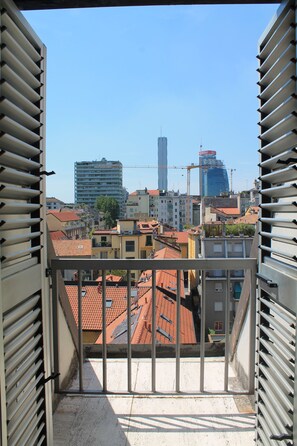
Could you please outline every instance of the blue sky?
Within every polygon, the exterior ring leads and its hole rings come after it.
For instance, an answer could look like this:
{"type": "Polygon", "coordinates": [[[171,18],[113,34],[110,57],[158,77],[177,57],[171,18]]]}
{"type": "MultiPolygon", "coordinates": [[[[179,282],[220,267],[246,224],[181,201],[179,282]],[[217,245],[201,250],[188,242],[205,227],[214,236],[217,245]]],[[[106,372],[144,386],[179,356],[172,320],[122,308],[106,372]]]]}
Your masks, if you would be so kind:
{"type": "MultiPolygon", "coordinates": [[[[157,166],[157,139],[161,134],[168,137],[168,165],[183,166],[197,162],[200,143],[204,150],[216,150],[218,158],[223,160],[227,168],[237,169],[233,176],[233,186],[235,190],[250,188],[258,173],[258,137],[257,62],[256,56],[258,40],[277,9],[277,5],[248,5],[244,6],[186,6],[76,9],[55,11],[35,11],[23,13],[47,47],[47,170],[55,170],[56,175],[48,179],[47,194],[69,202],[73,201],[73,173],[75,161],[102,159],[120,160],[124,166],[157,166]]],[[[124,185],[129,192],[141,188],[157,189],[157,169],[139,169],[125,168],[124,173],[124,185]]],[[[186,174],[184,170],[169,170],[169,188],[186,192],[186,174]]],[[[191,193],[198,194],[198,168],[191,173],[191,193]]]]}

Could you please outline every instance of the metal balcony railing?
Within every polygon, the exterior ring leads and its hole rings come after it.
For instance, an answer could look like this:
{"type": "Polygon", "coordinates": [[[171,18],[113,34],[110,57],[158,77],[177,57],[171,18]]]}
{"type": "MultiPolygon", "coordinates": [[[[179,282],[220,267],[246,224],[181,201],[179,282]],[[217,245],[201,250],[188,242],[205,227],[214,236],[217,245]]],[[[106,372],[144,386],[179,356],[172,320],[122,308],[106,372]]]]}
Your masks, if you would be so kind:
{"type": "MultiPolygon", "coordinates": [[[[161,259],[121,259],[117,260],[85,259],[68,259],[58,258],[51,260],[52,290],[53,339],[54,371],[59,372],[59,357],[58,296],[61,296],[61,288],[64,284],[59,273],[68,269],[78,270],[77,295],[78,320],[77,325],[77,341],[79,389],[74,391],[67,390],[67,393],[86,393],[83,382],[84,370],[83,364],[86,351],[83,344],[82,321],[82,271],[89,270],[102,270],[102,346],[97,350],[98,358],[102,358],[102,391],[90,393],[104,394],[108,392],[107,383],[107,360],[106,309],[107,292],[106,275],[112,270],[127,270],[127,345],[127,392],[132,394],[132,373],[131,314],[132,280],[131,271],[150,271],[152,296],[152,308],[151,331],[152,341],[150,345],[151,359],[151,391],[156,393],[156,361],[158,344],[156,340],[157,327],[156,322],[156,271],[176,271],[176,286],[175,290],[176,302],[175,353],[175,391],[180,393],[181,367],[181,300],[181,278],[182,271],[198,271],[201,292],[200,307],[200,341],[196,346],[195,356],[200,357],[200,392],[205,392],[205,363],[207,342],[205,338],[205,313],[207,296],[206,291],[207,272],[220,269],[226,271],[225,277],[226,283],[224,321],[226,327],[230,327],[230,301],[232,301],[232,292],[230,272],[235,269],[241,269],[245,271],[245,278],[249,278],[249,312],[249,340],[246,354],[248,358],[248,379],[247,390],[241,393],[253,394],[254,388],[256,313],[256,259],[248,258],[227,259],[223,258],[209,259],[161,259]]],[[[224,387],[221,393],[232,392],[229,388],[230,333],[228,328],[224,334],[225,339],[223,352],[224,356],[224,387]]],[[[58,376],[55,380],[55,392],[64,392],[60,387],[60,381],[58,376]]]]}

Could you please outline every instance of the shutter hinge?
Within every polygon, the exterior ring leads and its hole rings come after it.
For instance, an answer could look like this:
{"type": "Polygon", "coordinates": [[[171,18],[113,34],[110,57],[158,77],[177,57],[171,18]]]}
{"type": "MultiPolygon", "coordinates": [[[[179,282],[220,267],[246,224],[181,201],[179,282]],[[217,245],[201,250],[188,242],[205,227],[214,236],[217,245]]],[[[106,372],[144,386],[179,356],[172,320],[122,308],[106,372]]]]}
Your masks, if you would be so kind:
{"type": "Polygon", "coordinates": [[[40,173],[38,174],[43,175],[50,176],[55,174],[55,172],[53,171],[49,172],[45,171],[38,172],[40,173]]]}
{"type": "Polygon", "coordinates": [[[46,383],[51,380],[53,380],[60,376],[60,373],[58,372],[53,372],[51,375],[46,378],[43,379],[43,382],[46,383]]]}
{"type": "Polygon", "coordinates": [[[50,277],[52,274],[52,269],[50,268],[46,268],[45,271],[45,275],[46,277],[50,277]]]}

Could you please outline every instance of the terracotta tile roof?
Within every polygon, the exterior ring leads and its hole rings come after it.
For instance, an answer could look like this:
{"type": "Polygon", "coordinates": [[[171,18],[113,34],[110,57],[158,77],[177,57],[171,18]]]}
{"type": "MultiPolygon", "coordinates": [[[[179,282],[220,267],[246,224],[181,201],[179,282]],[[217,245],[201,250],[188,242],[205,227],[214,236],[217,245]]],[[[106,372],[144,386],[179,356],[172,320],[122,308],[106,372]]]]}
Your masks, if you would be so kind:
{"type": "Polygon", "coordinates": [[[80,219],[76,212],[72,211],[61,211],[51,210],[47,212],[47,213],[52,215],[56,217],[59,221],[63,222],[74,221],[79,221],[80,219]]]}
{"type": "MultiPolygon", "coordinates": [[[[176,337],[176,305],[177,273],[173,270],[158,270],[156,274],[156,339],[159,344],[174,344],[176,337]]],[[[152,336],[151,331],[152,305],[152,272],[148,270],[142,273],[138,287],[138,292],[139,298],[136,305],[131,309],[131,343],[136,344],[146,344],[151,343],[152,336]]],[[[125,308],[123,313],[110,324],[107,328],[107,343],[127,343],[127,313],[125,308]]],[[[181,304],[181,343],[195,343],[196,341],[192,312],[181,304]]],[[[163,259],[181,258],[180,254],[171,248],[165,247],[155,253],[154,258],[163,259]]],[[[181,302],[184,302],[185,294],[183,277],[181,277],[180,284],[180,288],[181,302]]],[[[99,336],[96,343],[102,343],[102,336],[99,336]]]]}
{"type": "Polygon", "coordinates": [[[240,215],[240,209],[236,208],[229,208],[231,207],[227,208],[228,207],[224,208],[215,208],[222,212],[226,214],[227,215],[240,215]]]}
{"type": "Polygon", "coordinates": [[[169,247],[165,247],[155,252],[154,257],[156,259],[172,259],[181,258],[181,256],[180,252],[175,250],[175,249],[169,247]]]}
{"type": "MultiPolygon", "coordinates": [[[[151,196],[159,196],[159,190],[147,190],[147,194],[149,194],[151,196]]],[[[138,195],[137,191],[135,191],[131,193],[130,192],[129,196],[136,196],[138,195]]]]}
{"type": "MultiPolygon", "coordinates": [[[[82,329],[87,330],[102,331],[102,289],[96,285],[88,285],[82,287],[82,329]]],[[[106,286],[106,300],[111,301],[111,306],[106,306],[106,321],[107,327],[125,311],[127,307],[127,302],[126,298],[127,294],[127,286],[106,286]]],[[[66,285],[66,290],[76,323],[78,324],[78,312],[77,285],[66,285]]],[[[138,295],[141,296],[148,290],[146,289],[142,290],[138,290],[138,295]]],[[[132,288],[134,291],[136,288],[132,288]]]]}
{"type": "MultiPolygon", "coordinates": [[[[156,290],[156,342],[162,344],[174,344],[176,341],[176,301],[165,296],[160,290],[156,290]]],[[[139,300],[138,305],[143,307],[140,315],[139,320],[132,339],[132,343],[143,344],[149,344],[152,340],[151,324],[152,318],[152,300],[151,291],[139,300]]],[[[191,311],[181,305],[180,310],[180,324],[181,322],[180,339],[181,343],[188,344],[195,343],[196,341],[193,319],[191,311]]]]}
{"type": "Polygon", "coordinates": [[[234,220],[234,224],[240,224],[242,223],[247,224],[251,224],[255,225],[257,223],[259,216],[258,214],[246,214],[246,215],[241,217],[234,220]]]}
{"type": "Polygon", "coordinates": [[[56,255],[60,257],[74,257],[78,256],[87,257],[87,256],[91,257],[92,253],[92,241],[88,239],[89,240],[81,240],[53,240],[53,243],[56,255]]]}
{"type": "Polygon", "coordinates": [[[183,244],[188,243],[188,232],[180,231],[166,231],[165,233],[160,236],[162,236],[169,237],[175,239],[178,244],[183,244]]]}
{"type": "Polygon", "coordinates": [[[149,190],[147,191],[150,196],[159,196],[160,193],[159,190],[149,190]]]}
{"type": "MultiPolygon", "coordinates": [[[[174,344],[176,340],[176,301],[166,295],[160,290],[156,289],[156,342],[162,344],[174,344]]],[[[149,344],[152,340],[151,325],[152,327],[152,291],[150,287],[139,299],[136,306],[132,308],[131,315],[131,344],[149,344]]],[[[107,337],[107,343],[127,343],[127,314],[125,310],[123,313],[108,326],[106,331],[107,337]]],[[[181,319],[181,343],[187,344],[196,343],[196,339],[193,319],[191,311],[181,305],[180,311],[181,319]]],[[[95,342],[99,344],[103,342],[101,334],[95,342]]]]}
{"type": "MultiPolygon", "coordinates": [[[[119,282],[123,280],[123,277],[121,276],[114,275],[112,274],[108,274],[110,275],[106,275],[106,281],[109,282],[119,282]]],[[[100,276],[95,280],[98,282],[102,282],[102,276],[100,276]]]]}
{"type": "Polygon", "coordinates": [[[62,231],[50,231],[50,236],[52,240],[67,240],[68,238],[64,232],[62,231]]]}

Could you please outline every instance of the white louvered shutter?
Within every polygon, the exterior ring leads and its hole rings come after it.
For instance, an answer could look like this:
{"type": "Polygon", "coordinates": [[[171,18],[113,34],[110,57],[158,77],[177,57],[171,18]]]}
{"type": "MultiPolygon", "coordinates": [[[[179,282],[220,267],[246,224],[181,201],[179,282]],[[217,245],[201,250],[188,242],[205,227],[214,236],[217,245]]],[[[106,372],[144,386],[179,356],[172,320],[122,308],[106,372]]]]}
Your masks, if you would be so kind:
{"type": "Polygon", "coordinates": [[[281,445],[292,445],[296,443],[296,433],[292,429],[296,421],[296,387],[295,383],[296,369],[295,357],[296,353],[297,274],[297,148],[296,33],[296,2],[292,1],[281,5],[275,18],[260,43],[259,53],[260,119],[260,179],[261,183],[260,250],[258,314],[257,339],[257,390],[256,405],[257,411],[256,444],[268,446],[281,445]]]}
{"type": "Polygon", "coordinates": [[[4,0],[1,4],[1,41],[0,154],[0,229],[1,297],[0,346],[1,410],[2,420],[7,420],[1,433],[3,445],[16,446],[50,444],[51,419],[51,404],[45,379],[50,374],[48,351],[48,284],[45,275],[46,265],[45,248],[45,186],[44,182],[45,160],[44,124],[45,118],[45,47],[32,30],[12,2],[4,0]]]}

